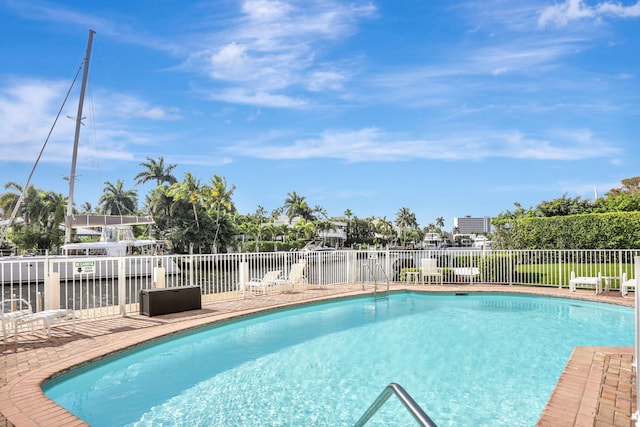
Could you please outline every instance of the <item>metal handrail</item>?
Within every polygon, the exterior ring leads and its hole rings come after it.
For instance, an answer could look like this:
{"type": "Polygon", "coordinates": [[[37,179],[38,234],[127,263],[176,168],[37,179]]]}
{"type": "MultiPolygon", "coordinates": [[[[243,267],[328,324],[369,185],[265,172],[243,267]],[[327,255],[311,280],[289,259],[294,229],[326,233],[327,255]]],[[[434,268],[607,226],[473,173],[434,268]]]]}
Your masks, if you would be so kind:
{"type": "Polygon", "coordinates": [[[382,266],[378,261],[376,264],[379,268],[379,269],[385,277],[386,279],[386,283],[387,287],[386,291],[389,292],[390,282],[389,276],[388,276],[386,272],[382,266]]]}
{"type": "MultiPolygon", "coordinates": [[[[368,264],[364,263],[362,266],[362,270],[368,269],[371,275],[373,276],[374,280],[374,293],[377,293],[377,276],[375,273],[368,264]]],[[[375,263],[378,268],[382,273],[386,279],[386,291],[388,294],[390,287],[390,282],[389,278],[381,264],[378,262],[375,263]]],[[[363,278],[362,276],[363,282],[364,280],[364,274],[362,274],[363,278]]],[[[364,289],[364,282],[363,283],[363,291],[364,289]]]]}
{"type": "Polygon", "coordinates": [[[424,427],[438,427],[417,403],[413,399],[403,387],[396,383],[390,383],[380,394],[367,410],[354,425],[354,427],[362,427],[380,408],[389,398],[393,394],[395,394],[419,424],[424,427]]]}

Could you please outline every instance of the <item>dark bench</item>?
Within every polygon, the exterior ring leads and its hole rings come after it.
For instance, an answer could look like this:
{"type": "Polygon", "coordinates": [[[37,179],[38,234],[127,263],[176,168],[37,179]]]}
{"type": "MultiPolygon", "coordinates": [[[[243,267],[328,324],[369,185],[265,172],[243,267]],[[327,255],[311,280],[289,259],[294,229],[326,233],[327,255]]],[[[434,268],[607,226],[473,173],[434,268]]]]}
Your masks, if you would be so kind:
{"type": "Polygon", "coordinates": [[[201,298],[201,291],[199,286],[187,286],[183,287],[142,289],[139,296],[140,310],[141,315],[153,316],[192,310],[201,309],[202,305],[201,298]]]}

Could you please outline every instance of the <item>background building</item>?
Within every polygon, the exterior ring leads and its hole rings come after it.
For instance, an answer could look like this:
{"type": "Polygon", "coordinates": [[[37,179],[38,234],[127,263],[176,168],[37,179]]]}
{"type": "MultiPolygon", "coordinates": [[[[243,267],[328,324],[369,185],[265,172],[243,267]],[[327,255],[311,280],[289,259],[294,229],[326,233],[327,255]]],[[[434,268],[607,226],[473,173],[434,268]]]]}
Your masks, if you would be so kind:
{"type": "Polygon", "coordinates": [[[491,232],[491,217],[486,216],[479,218],[474,218],[470,216],[463,217],[454,217],[453,227],[456,229],[458,234],[487,234],[491,232]]]}

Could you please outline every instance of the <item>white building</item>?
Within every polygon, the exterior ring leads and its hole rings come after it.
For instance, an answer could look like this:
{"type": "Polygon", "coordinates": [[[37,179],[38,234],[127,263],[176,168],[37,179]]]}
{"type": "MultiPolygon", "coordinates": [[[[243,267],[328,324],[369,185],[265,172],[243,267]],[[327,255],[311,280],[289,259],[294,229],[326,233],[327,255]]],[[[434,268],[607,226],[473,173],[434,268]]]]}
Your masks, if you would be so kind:
{"type": "MultiPolygon", "coordinates": [[[[346,222],[339,220],[332,220],[331,223],[332,227],[327,230],[320,230],[316,231],[316,238],[321,240],[329,246],[337,248],[342,248],[347,238],[347,234],[346,230],[347,226],[346,222]]],[[[300,217],[295,217],[290,220],[287,216],[282,215],[273,221],[274,226],[286,224],[292,226],[300,221],[300,217]]]]}
{"type": "Polygon", "coordinates": [[[423,240],[423,247],[429,249],[436,249],[441,247],[443,243],[440,234],[433,232],[427,232],[429,233],[425,233],[425,236],[423,240]]]}
{"type": "Polygon", "coordinates": [[[474,218],[470,216],[463,217],[454,217],[453,226],[455,230],[457,227],[457,233],[462,234],[487,234],[491,232],[491,217],[486,216],[481,218],[474,218]]]}

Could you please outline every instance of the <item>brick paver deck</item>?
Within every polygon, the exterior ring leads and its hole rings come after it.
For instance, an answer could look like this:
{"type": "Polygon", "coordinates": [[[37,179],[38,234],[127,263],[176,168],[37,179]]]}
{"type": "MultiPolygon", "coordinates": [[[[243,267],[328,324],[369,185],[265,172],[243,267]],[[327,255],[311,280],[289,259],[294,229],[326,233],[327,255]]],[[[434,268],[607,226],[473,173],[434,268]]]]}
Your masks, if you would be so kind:
{"type": "MultiPolygon", "coordinates": [[[[117,351],[166,335],[222,320],[288,305],[369,293],[371,288],[364,292],[361,285],[311,288],[300,292],[267,295],[241,300],[207,303],[199,310],[154,317],[134,315],[79,322],[73,332],[62,326],[50,340],[45,340],[44,333],[22,337],[26,342],[16,345],[13,340],[3,345],[0,357],[0,426],[24,427],[35,426],[82,426],[87,425],[45,397],[40,387],[45,380],[58,373],[117,351]]],[[[636,379],[633,348],[576,347],[539,421],[537,426],[595,426],[600,427],[619,426],[632,427],[631,414],[636,411],[636,379]]],[[[595,296],[591,290],[571,293],[566,289],[486,285],[392,285],[393,290],[410,289],[434,292],[517,292],[595,300],[633,306],[633,298],[621,298],[617,291],[595,296]]]]}

